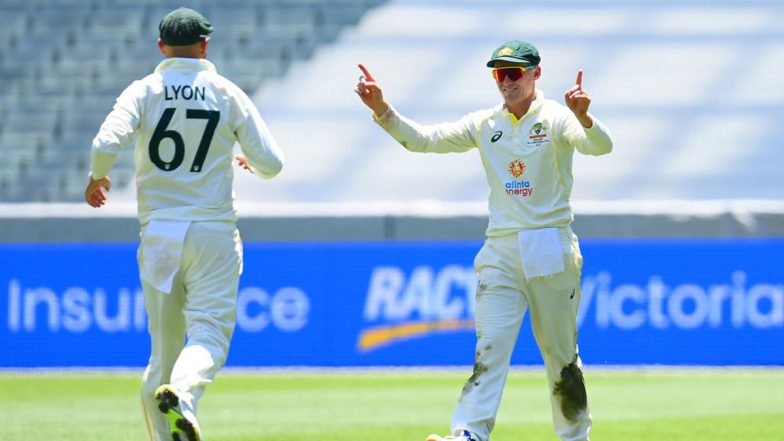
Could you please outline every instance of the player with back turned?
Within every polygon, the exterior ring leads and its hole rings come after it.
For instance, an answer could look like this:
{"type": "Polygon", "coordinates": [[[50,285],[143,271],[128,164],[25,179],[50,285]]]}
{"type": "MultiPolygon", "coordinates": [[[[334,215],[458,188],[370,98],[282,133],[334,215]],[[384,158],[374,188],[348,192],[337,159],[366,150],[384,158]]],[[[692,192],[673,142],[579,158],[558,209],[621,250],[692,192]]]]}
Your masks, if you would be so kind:
{"type": "Polygon", "coordinates": [[[494,426],[514,347],[525,313],[530,310],[532,329],[544,361],[551,397],[551,407],[554,427],[561,440],[577,441],[588,440],[591,418],[578,350],[576,317],[581,296],[580,287],[582,260],[577,238],[570,228],[573,216],[569,200],[572,188],[572,158],[575,150],[583,154],[602,155],[612,151],[612,141],[606,128],[588,112],[590,97],[582,86],[582,70],[578,73],[575,85],[564,94],[566,106],[545,98],[536,85],[542,74],[539,51],[530,43],[514,40],[505,43],[494,51],[488,64],[504,103],[492,108],[471,113],[456,122],[431,125],[421,125],[402,116],[386,101],[378,83],[364,66],[355,92],[373,112],[373,120],[409,151],[443,153],[479,150],[490,188],[488,237],[474,261],[479,280],[476,296],[476,356],[473,374],[465,384],[453,415],[450,436],[431,435],[428,440],[488,441],[494,426]]]}
{"type": "Polygon", "coordinates": [[[241,166],[263,178],[272,178],[280,172],[283,164],[282,153],[250,98],[234,84],[217,73],[215,66],[206,59],[208,38],[213,29],[207,19],[193,9],[179,8],[166,15],[160,22],[158,46],[165,58],[152,73],[124,90],[93,141],[91,157],[91,173],[85,192],[85,201],[94,208],[106,204],[111,183],[108,175],[121,149],[135,143],[134,157],[141,239],[137,256],[151,335],[151,356],[143,376],[142,403],[150,440],[199,441],[201,430],[196,418],[197,402],[226,360],[235,322],[238,283],[242,267],[242,244],[236,226],[237,217],[233,204],[233,146],[238,142],[244,154],[236,156],[241,166]]]}

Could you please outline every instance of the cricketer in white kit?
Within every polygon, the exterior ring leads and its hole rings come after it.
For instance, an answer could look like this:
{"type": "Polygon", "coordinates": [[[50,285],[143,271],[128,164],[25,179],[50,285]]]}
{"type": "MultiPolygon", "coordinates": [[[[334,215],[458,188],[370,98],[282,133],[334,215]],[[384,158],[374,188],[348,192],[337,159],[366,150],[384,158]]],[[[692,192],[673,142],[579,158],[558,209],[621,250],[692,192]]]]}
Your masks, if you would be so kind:
{"type": "Polygon", "coordinates": [[[576,317],[581,296],[580,287],[582,259],[577,238],[570,228],[574,216],[569,201],[573,183],[572,162],[574,151],[590,155],[602,155],[612,151],[612,140],[604,125],[587,112],[591,97],[582,89],[582,70],[578,75],[576,83],[565,95],[566,106],[546,98],[534,85],[541,75],[540,57],[537,49],[529,43],[513,40],[499,47],[488,62],[504,102],[493,108],[471,113],[456,122],[423,126],[402,116],[385,101],[380,87],[364,65],[356,91],[365,104],[374,111],[373,119],[408,150],[415,152],[449,153],[479,149],[490,189],[488,237],[474,260],[479,282],[476,297],[476,356],[473,374],[465,384],[453,415],[450,437],[431,435],[428,440],[488,441],[494,426],[514,347],[524,315],[530,310],[533,332],[545,365],[549,385],[554,429],[563,441],[589,440],[591,417],[578,349],[576,317]]]}
{"type": "Polygon", "coordinates": [[[151,337],[151,356],[143,376],[142,403],[150,440],[201,440],[201,431],[196,418],[197,402],[226,360],[235,322],[237,290],[242,267],[242,244],[236,226],[237,217],[233,204],[233,146],[238,142],[243,154],[236,157],[240,165],[262,178],[271,178],[279,173],[283,164],[283,155],[252,101],[239,87],[217,73],[215,66],[205,58],[211,25],[200,13],[186,8],[179,8],[166,15],[160,23],[159,49],[166,57],[152,73],[124,90],[93,141],[91,155],[91,174],[85,193],[86,202],[94,207],[104,206],[110,185],[109,174],[121,149],[135,143],[134,157],[141,238],[138,260],[151,337]]]}

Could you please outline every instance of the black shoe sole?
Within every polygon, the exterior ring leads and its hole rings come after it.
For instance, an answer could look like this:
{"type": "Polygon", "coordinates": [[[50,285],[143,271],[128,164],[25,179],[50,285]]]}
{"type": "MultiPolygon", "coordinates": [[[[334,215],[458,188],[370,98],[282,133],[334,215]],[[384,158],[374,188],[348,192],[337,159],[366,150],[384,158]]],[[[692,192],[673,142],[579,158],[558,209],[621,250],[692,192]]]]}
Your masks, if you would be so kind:
{"type": "Polygon", "coordinates": [[[172,437],[173,441],[200,441],[200,437],[198,436],[194,427],[190,421],[183,417],[179,409],[179,398],[171,389],[165,389],[154,396],[158,402],[158,407],[161,412],[167,415],[171,424],[180,431],[172,431],[172,437]]]}

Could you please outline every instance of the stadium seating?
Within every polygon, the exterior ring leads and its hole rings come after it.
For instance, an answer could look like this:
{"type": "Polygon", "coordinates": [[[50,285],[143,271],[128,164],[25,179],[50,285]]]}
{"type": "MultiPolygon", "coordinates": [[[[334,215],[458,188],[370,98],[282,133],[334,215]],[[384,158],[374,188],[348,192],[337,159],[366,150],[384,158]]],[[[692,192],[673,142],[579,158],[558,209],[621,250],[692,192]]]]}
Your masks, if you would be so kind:
{"type": "Polygon", "coordinates": [[[509,0],[394,0],[365,14],[357,27],[341,34],[338,45],[328,46],[281,79],[262,84],[256,100],[289,160],[280,178],[260,184],[248,180],[237,186],[238,201],[348,203],[382,204],[387,201],[479,202],[487,199],[487,183],[477,154],[424,155],[408,153],[370,120],[370,113],[352,93],[360,72],[355,65],[361,61],[369,67],[384,88],[384,94],[401,113],[425,124],[452,121],[467,113],[496,105],[501,99],[484,63],[501,42],[516,38],[534,42],[542,53],[542,79],[537,83],[546,97],[562,102],[563,93],[574,84],[578,69],[584,69],[584,85],[592,97],[591,111],[609,127],[615,139],[614,153],[599,158],[577,154],[574,160],[574,201],[764,199],[782,200],[784,196],[784,132],[779,129],[784,118],[784,88],[777,76],[784,68],[784,3],[779,0],[630,0],[521,2],[509,0]],[[301,121],[308,121],[306,134],[301,121]]]}
{"type": "MultiPolygon", "coordinates": [[[[585,69],[585,85],[593,97],[592,111],[610,127],[616,142],[615,152],[605,158],[575,156],[575,200],[732,199],[782,199],[784,187],[780,169],[784,159],[784,133],[778,128],[784,116],[784,91],[777,76],[784,66],[784,3],[778,0],[553,1],[534,4],[508,0],[56,0],[0,0],[0,148],[6,159],[0,167],[0,201],[80,201],[87,168],[89,142],[117,96],[127,84],[151,71],[160,59],[155,46],[159,18],[182,4],[202,10],[216,25],[209,56],[221,71],[253,96],[287,156],[287,167],[278,180],[237,186],[238,200],[277,202],[375,202],[414,199],[465,202],[483,201],[488,188],[476,153],[442,156],[408,154],[371,122],[368,112],[351,92],[359,75],[355,63],[366,62],[382,83],[386,95],[401,112],[425,124],[453,120],[470,111],[495,105],[499,96],[482,62],[500,42],[517,37],[535,42],[543,54],[543,77],[539,84],[547,97],[557,99],[573,84],[578,69],[585,69]],[[37,183],[25,179],[47,166],[37,183]]],[[[130,152],[125,152],[116,169],[117,182],[132,182],[130,152]]]]}
{"type": "MultiPolygon", "coordinates": [[[[151,72],[161,58],[156,46],[159,18],[177,7],[186,6],[202,11],[217,28],[210,45],[209,57],[221,71],[251,95],[266,80],[282,76],[293,61],[310,57],[318,46],[333,41],[343,27],[355,25],[364,11],[383,2],[379,0],[114,0],[91,1],[70,0],[0,0],[0,115],[0,150],[5,155],[0,170],[0,202],[19,202],[80,201],[89,167],[89,148],[92,138],[120,92],[133,81],[151,72]],[[325,12],[335,6],[335,12],[325,12]]],[[[127,186],[132,180],[131,151],[125,151],[112,174],[115,187],[127,186]]]]}

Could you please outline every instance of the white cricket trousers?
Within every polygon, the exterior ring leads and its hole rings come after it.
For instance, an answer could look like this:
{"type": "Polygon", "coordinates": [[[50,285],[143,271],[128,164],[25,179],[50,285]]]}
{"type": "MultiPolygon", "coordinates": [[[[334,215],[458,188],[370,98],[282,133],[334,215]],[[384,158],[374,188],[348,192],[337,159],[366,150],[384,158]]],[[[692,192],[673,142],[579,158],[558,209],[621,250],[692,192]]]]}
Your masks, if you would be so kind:
{"type": "MultiPolygon", "coordinates": [[[[192,222],[185,237],[179,267],[171,293],[160,292],[142,280],[148,320],[148,328],[151,339],[151,353],[148,365],[143,375],[142,404],[148,431],[148,438],[153,441],[170,441],[172,437],[168,420],[158,409],[154,391],[163,384],[171,384],[178,392],[186,410],[196,413],[196,406],[207,384],[211,382],[226,360],[235,322],[239,276],[242,270],[242,244],[235,224],[231,222],[192,222]]],[[[140,269],[142,265],[141,246],[138,255],[140,269]]]]}
{"type": "Polygon", "coordinates": [[[466,383],[453,415],[451,430],[456,436],[468,429],[479,441],[488,441],[493,428],[509,369],[512,354],[524,316],[529,309],[533,332],[544,362],[550,390],[552,418],[555,431],[563,441],[588,440],[591,421],[578,352],[576,317],[581,296],[580,287],[582,260],[577,239],[570,227],[559,227],[558,231],[564,252],[565,271],[550,276],[525,279],[517,234],[488,238],[474,260],[479,282],[476,297],[476,357],[473,374],[466,383]]]}

